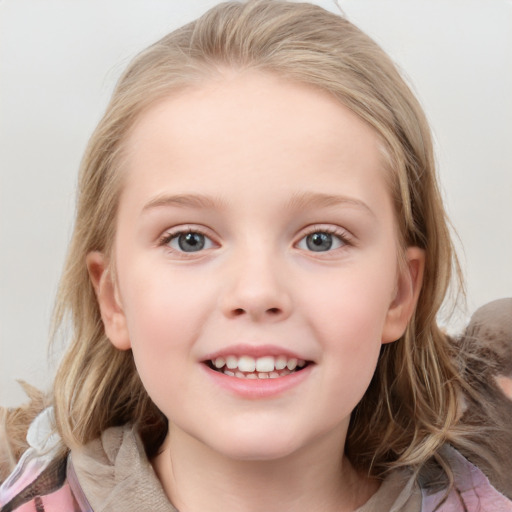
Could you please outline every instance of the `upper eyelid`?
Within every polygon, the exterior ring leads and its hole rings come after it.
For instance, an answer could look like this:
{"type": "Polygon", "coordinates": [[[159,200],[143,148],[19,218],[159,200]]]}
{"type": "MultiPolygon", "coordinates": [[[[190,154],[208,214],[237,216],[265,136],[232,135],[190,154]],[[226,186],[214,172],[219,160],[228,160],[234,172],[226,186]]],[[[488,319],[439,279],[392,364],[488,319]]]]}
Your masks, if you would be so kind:
{"type": "MultiPolygon", "coordinates": [[[[306,236],[313,233],[320,232],[328,233],[340,237],[345,243],[351,243],[355,236],[347,229],[337,225],[316,223],[301,228],[292,244],[295,245],[306,236]]],[[[171,239],[183,233],[198,233],[212,240],[215,244],[219,245],[218,236],[213,230],[204,226],[193,224],[183,224],[165,229],[158,237],[157,241],[159,245],[166,239],[171,239]]]]}
{"type": "Polygon", "coordinates": [[[212,230],[203,226],[194,224],[181,224],[176,226],[166,228],[162,233],[162,235],[169,234],[175,235],[178,234],[191,232],[195,232],[209,236],[212,230]]]}
{"type": "Polygon", "coordinates": [[[314,224],[302,229],[291,246],[298,251],[305,251],[309,254],[313,254],[317,257],[321,257],[325,258],[332,257],[336,255],[344,254],[349,248],[357,247],[357,242],[353,234],[345,228],[338,225],[326,224],[314,224]],[[301,244],[305,238],[315,233],[327,233],[335,237],[340,241],[341,245],[325,251],[314,251],[306,250],[301,244]]]}
{"type": "Polygon", "coordinates": [[[314,224],[301,229],[297,237],[297,241],[299,241],[306,236],[313,233],[319,232],[323,232],[335,235],[347,240],[352,240],[353,236],[352,233],[345,228],[338,226],[326,224],[314,224]]]}
{"type": "Polygon", "coordinates": [[[209,238],[212,242],[217,243],[215,240],[215,235],[211,233],[211,230],[197,225],[186,224],[165,229],[158,237],[157,240],[158,245],[164,244],[176,237],[182,234],[189,233],[197,233],[209,238]]]}

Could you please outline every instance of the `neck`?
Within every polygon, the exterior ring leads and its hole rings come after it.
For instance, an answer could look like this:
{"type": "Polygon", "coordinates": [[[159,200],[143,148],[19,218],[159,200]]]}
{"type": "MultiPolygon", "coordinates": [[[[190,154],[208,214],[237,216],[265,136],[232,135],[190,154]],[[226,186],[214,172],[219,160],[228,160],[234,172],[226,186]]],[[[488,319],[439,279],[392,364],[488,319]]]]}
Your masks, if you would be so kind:
{"type": "Polygon", "coordinates": [[[378,488],[378,482],[356,472],[347,459],[339,455],[343,453],[344,438],[335,440],[323,438],[296,453],[274,460],[238,460],[227,457],[206,447],[200,442],[181,431],[173,429],[153,463],[156,472],[169,499],[180,512],[216,511],[235,510],[242,512],[251,512],[277,509],[288,512],[298,512],[314,510],[345,512],[353,511],[366,502],[378,488]]]}

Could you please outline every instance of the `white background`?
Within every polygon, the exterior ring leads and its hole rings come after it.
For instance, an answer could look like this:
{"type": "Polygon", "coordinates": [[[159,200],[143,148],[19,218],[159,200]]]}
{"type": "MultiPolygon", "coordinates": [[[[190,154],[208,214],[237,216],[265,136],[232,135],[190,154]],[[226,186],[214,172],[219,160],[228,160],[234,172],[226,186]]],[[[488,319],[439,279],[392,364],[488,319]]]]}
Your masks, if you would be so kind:
{"type": "MultiPolygon", "coordinates": [[[[52,368],[47,359],[48,327],[57,284],[73,222],[74,190],[78,165],[87,140],[103,110],[117,77],[135,53],[176,27],[192,19],[217,2],[203,0],[0,0],[0,405],[17,405],[24,397],[14,379],[20,378],[42,388],[49,384],[52,368]]],[[[512,296],[512,1],[506,0],[340,0],[340,4],[347,17],[373,36],[392,56],[405,73],[424,106],[434,130],[443,191],[452,220],[465,251],[461,254],[468,282],[468,310],[499,297],[512,296]]],[[[451,330],[458,329],[466,319],[464,313],[451,323],[451,330]]],[[[336,12],[335,2],[324,1],[321,5],[336,12]]]]}

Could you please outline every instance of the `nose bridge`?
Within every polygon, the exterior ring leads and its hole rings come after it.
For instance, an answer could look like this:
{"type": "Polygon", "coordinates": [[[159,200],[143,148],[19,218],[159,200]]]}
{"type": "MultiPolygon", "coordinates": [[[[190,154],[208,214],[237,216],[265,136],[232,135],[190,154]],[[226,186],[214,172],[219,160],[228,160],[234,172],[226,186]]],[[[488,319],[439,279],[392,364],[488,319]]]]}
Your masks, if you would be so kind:
{"type": "Polygon", "coordinates": [[[291,299],[283,268],[283,260],[270,243],[253,243],[249,241],[235,250],[229,263],[229,276],[223,302],[224,313],[230,317],[246,315],[255,321],[283,319],[289,315],[291,307],[291,299]]]}

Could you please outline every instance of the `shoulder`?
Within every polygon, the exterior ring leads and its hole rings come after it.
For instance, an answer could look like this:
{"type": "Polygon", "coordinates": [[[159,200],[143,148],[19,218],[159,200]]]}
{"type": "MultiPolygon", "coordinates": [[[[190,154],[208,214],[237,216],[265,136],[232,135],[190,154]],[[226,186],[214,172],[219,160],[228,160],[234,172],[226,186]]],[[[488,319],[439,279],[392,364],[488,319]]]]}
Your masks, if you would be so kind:
{"type": "Polygon", "coordinates": [[[20,460],[14,471],[0,488],[0,512],[92,512],[96,510],[121,510],[125,511],[150,510],[157,512],[177,512],[167,498],[149,461],[145,455],[142,443],[136,431],[132,426],[114,427],[103,432],[101,437],[74,449],[68,455],[53,447],[37,445],[44,436],[45,428],[37,424],[30,429],[38,435],[27,435],[31,447],[20,460]]]}
{"type": "Polygon", "coordinates": [[[80,512],[85,511],[78,504],[70,487],[67,477],[67,458],[53,460],[47,464],[36,457],[29,450],[22,458],[13,472],[0,488],[0,498],[1,512],[33,512],[80,512]]]}
{"type": "Polygon", "coordinates": [[[453,486],[447,494],[446,489],[431,494],[426,490],[422,488],[423,500],[422,512],[512,512],[512,502],[492,486],[488,479],[481,470],[471,463],[452,447],[446,446],[443,449],[443,455],[449,464],[454,476],[453,486]]]}
{"type": "Polygon", "coordinates": [[[27,440],[29,447],[22,456],[12,472],[0,486],[0,512],[84,512],[90,510],[79,505],[69,482],[68,475],[68,458],[59,437],[55,434],[52,423],[53,417],[53,411],[49,408],[42,412],[31,425],[27,434],[27,440]]]}
{"type": "Polygon", "coordinates": [[[72,450],[68,470],[68,479],[78,500],[80,490],[86,496],[93,510],[120,510],[127,511],[150,510],[154,512],[178,512],[169,501],[151,464],[146,455],[141,439],[133,425],[125,425],[121,427],[113,427],[104,431],[100,437],[82,446],[72,450]]]}

